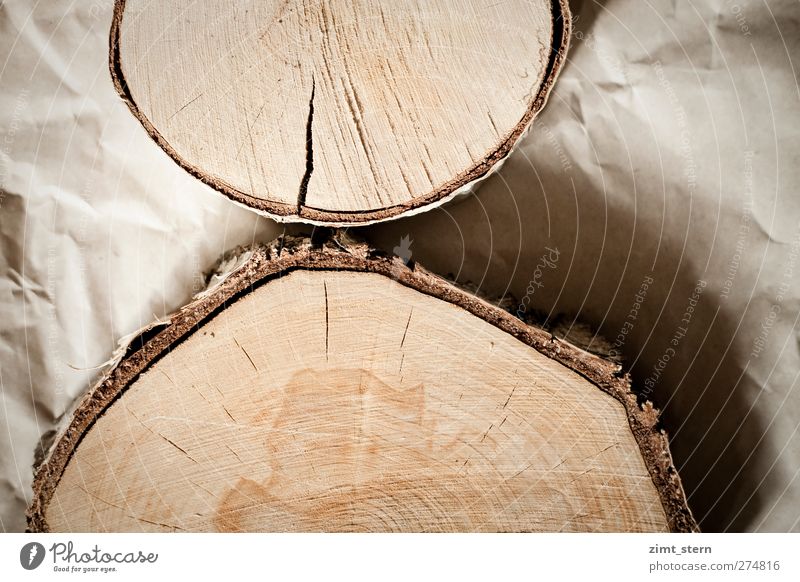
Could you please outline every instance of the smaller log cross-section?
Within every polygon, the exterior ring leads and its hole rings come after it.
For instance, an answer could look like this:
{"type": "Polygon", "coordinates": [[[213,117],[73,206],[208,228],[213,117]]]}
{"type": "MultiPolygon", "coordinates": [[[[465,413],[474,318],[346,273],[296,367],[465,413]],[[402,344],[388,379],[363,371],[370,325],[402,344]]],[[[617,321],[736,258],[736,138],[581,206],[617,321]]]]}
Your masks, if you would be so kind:
{"type": "Polygon", "coordinates": [[[379,0],[236,0],[197,0],[191,3],[117,0],[110,38],[110,69],[116,89],[151,136],[180,166],[237,202],[281,220],[333,225],[366,224],[422,210],[469,191],[475,182],[486,177],[507,156],[544,105],[564,61],[570,34],[568,0],[400,0],[390,3],[379,0]]]}

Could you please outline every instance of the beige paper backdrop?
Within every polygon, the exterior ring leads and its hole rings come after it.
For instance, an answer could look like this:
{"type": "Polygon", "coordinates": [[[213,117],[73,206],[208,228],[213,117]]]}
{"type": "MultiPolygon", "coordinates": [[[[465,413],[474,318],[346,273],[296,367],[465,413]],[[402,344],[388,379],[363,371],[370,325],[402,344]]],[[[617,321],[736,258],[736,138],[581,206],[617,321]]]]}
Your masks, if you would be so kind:
{"type": "MultiPolygon", "coordinates": [[[[627,362],[638,388],[659,406],[693,510],[705,530],[754,531],[800,531],[800,413],[798,323],[800,315],[800,93],[795,72],[800,64],[800,5],[797,1],[691,0],[573,0],[576,21],[570,56],[550,102],[521,148],[474,196],[419,216],[358,230],[388,251],[405,247],[428,268],[471,282],[488,294],[513,293],[522,309],[569,324],[576,319],[588,322],[613,342],[627,362]]],[[[275,237],[284,227],[239,208],[186,175],[152,142],[113,91],[105,63],[112,2],[7,0],[0,5],[0,465],[0,530],[23,530],[36,441],[91,384],[121,337],[178,307],[203,286],[203,274],[224,251],[236,245],[275,237]]]]}

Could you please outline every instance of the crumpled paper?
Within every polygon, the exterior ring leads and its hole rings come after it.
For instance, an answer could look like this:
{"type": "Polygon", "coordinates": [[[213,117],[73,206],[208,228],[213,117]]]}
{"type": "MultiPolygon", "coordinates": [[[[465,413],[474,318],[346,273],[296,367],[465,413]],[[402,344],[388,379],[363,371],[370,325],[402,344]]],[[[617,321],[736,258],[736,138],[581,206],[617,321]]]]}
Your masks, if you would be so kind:
{"type": "MultiPolygon", "coordinates": [[[[796,2],[587,0],[571,2],[576,19],[569,58],[547,106],[507,164],[473,195],[424,214],[357,230],[377,245],[472,285],[487,296],[513,295],[519,314],[568,328],[574,320],[592,324],[624,361],[640,393],[659,407],[692,508],[705,531],[800,531],[800,395],[797,391],[800,239],[798,86],[795,74],[800,37],[800,11],[796,2]]],[[[175,310],[205,285],[205,272],[231,247],[280,235],[284,227],[240,208],[184,173],[152,142],[114,92],[107,70],[107,37],[113,3],[7,0],[0,8],[0,321],[0,529],[23,530],[37,441],[100,375],[121,338],[175,310]]]]}
{"type": "Polygon", "coordinates": [[[535,313],[549,325],[583,321],[593,325],[625,360],[637,391],[658,406],[691,507],[705,531],[800,531],[800,402],[797,328],[800,291],[800,123],[800,92],[796,77],[800,52],[800,6],[796,2],[587,0],[572,3],[575,21],[569,57],[548,104],[518,152],[472,198],[417,217],[369,229],[369,239],[388,249],[402,249],[429,269],[475,283],[488,296],[512,294],[522,315],[535,313]]]}

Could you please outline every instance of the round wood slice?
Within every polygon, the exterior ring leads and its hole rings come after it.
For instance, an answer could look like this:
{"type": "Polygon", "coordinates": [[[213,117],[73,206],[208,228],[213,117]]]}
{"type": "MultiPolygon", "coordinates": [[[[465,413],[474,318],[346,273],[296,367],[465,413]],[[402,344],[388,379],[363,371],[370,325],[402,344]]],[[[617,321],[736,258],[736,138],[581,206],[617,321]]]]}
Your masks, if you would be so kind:
{"type": "Polygon", "coordinates": [[[338,237],[316,246],[306,239],[284,239],[248,252],[229,276],[132,345],[113,371],[81,402],[37,471],[28,522],[33,531],[690,531],[696,529],[662,431],[655,428],[657,414],[650,405],[639,407],[619,367],[570,345],[416,267],[338,237]]]}
{"type": "Polygon", "coordinates": [[[563,62],[570,31],[568,0],[404,0],[388,3],[377,0],[329,0],[293,2],[282,0],[198,0],[190,4],[147,0],[117,0],[110,41],[110,67],[117,90],[156,142],[185,169],[237,202],[276,218],[332,225],[368,223],[419,211],[467,191],[507,156],[544,103],[563,62]]]}

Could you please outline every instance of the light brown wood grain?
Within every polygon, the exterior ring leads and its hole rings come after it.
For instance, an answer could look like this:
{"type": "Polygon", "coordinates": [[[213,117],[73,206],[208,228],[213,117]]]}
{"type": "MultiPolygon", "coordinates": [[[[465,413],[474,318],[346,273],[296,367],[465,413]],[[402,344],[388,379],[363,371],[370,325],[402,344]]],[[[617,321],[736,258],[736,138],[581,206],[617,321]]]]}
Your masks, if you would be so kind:
{"type": "Polygon", "coordinates": [[[198,0],[189,4],[174,1],[118,0],[112,39],[112,67],[120,91],[153,136],[182,165],[238,201],[280,217],[299,217],[332,223],[367,221],[402,213],[427,202],[441,200],[486,173],[504,157],[541,106],[559,68],[565,43],[566,3],[548,0],[404,0],[388,3],[377,0],[255,1],[198,0]]]}
{"type": "Polygon", "coordinates": [[[630,428],[622,404],[583,377],[466,310],[375,273],[300,270],[270,281],[218,314],[143,373],[90,428],[67,465],[45,514],[51,531],[660,531],[668,529],[664,508],[630,428]]]}

